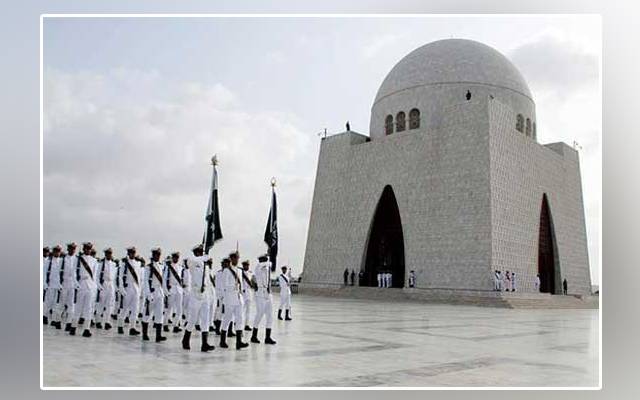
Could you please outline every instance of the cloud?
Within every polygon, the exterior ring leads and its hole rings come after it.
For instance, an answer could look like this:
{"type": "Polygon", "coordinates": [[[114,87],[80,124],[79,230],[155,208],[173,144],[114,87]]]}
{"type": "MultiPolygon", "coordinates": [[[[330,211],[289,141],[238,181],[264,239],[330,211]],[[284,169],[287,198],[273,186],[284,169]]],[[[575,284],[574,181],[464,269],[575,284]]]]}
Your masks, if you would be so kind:
{"type": "Polygon", "coordinates": [[[529,82],[545,90],[554,90],[557,94],[562,95],[566,92],[583,88],[586,85],[598,84],[599,72],[599,60],[597,55],[582,47],[579,43],[566,39],[559,35],[548,33],[518,47],[511,52],[510,58],[529,82]]]}
{"type": "Polygon", "coordinates": [[[247,113],[242,107],[242,101],[224,85],[174,81],[154,72],[114,70],[101,74],[84,72],[72,74],[46,68],[44,79],[44,235],[45,243],[61,243],[70,240],[92,240],[101,245],[116,246],[120,251],[131,242],[144,249],[160,244],[167,251],[175,249],[185,251],[201,239],[211,171],[209,160],[215,152],[220,160],[219,172],[222,225],[225,238],[214,251],[217,257],[235,248],[237,240],[245,256],[253,258],[265,249],[262,240],[270,198],[270,177],[277,176],[278,182],[282,257],[300,271],[305,243],[312,189],[317,148],[315,138],[300,131],[297,117],[289,113],[273,112],[247,113]]]}

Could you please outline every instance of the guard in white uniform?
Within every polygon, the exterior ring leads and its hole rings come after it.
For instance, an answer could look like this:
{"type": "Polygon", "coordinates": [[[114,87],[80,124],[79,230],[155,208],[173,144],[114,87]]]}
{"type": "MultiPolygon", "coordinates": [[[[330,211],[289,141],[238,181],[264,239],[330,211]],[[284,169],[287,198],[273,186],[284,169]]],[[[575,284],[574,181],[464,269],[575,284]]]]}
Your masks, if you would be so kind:
{"type": "Polygon", "coordinates": [[[282,310],[285,309],[285,320],[291,320],[290,314],[291,306],[291,298],[290,279],[287,275],[287,269],[286,265],[281,267],[282,273],[278,276],[280,291],[280,303],[278,313],[278,319],[282,321],[282,310]]]}
{"type": "Polygon", "coordinates": [[[253,329],[252,336],[250,340],[253,343],[260,343],[258,336],[258,327],[264,315],[265,319],[265,344],[277,344],[271,337],[272,325],[272,303],[270,277],[270,269],[271,265],[267,253],[259,257],[257,266],[254,274],[256,285],[255,302],[256,300],[256,311],[255,318],[253,322],[253,329]]]}
{"type": "MultiPolygon", "coordinates": [[[[214,331],[216,335],[220,335],[220,331],[222,320],[223,301],[224,295],[222,288],[221,290],[222,274],[224,269],[221,262],[221,268],[215,272],[214,277],[216,288],[216,299],[215,308],[213,316],[214,331]]],[[[230,262],[227,258],[227,262],[230,262]]]]}
{"type": "Polygon", "coordinates": [[[508,271],[506,271],[505,276],[505,291],[508,292],[510,291],[511,287],[511,279],[510,272],[508,271]]]}
{"type": "Polygon", "coordinates": [[[382,275],[383,274],[379,273],[377,275],[378,288],[381,288],[382,286],[382,275]]]}
{"type": "Polygon", "coordinates": [[[104,329],[109,331],[112,327],[110,320],[115,302],[115,290],[118,267],[117,261],[113,259],[113,251],[111,247],[104,249],[104,258],[98,262],[98,283],[97,304],[96,329],[102,329],[104,323],[104,329]]]}
{"type": "Polygon", "coordinates": [[[171,257],[165,264],[164,274],[165,290],[167,294],[166,323],[165,328],[173,324],[173,332],[177,333],[181,331],[179,322],[183,313],[183,294],[184,290],[183,275],[183,268],[180,262],[180,252],[173,252],[171,257]]]}
{"type": "Polygon", "coordinates": [[[51,326],[61,330],[60,309],[59,304],[61,295],[60,272],[60,268],[62,261],[61,252],[62,248],[60,246],[56,245],[50,254],[45,258],[44,265],[45,269],[43,277],[44,277],[45,301],[43,308],[44,322],[46,324],[49,317],[51,320],[51,326]]]}
{"type": "Polygon", "coordinates": [[[42,276],[43,298],[43,324],[46,325],[48,324],[48,318],[45,312],[44,313],[45,308],[46,294],[46,281],[45,283],[46,271],[47,265],[50,254],[50,248],[46,246],[43,249],[43,259],[41,267],[42,269],[42,276]]]}
{"type": "Polygon", "coordinates": [[[141,334],[135,328],[135,323],[137,319],[141,293],[142,293],[142,281],[143,267],[145,263],[144,259],[136,256],[136,248],[133,246],[127,248],[127,256],[121,260],[120,266],[121,270],[120,278],[121,282],[119,286],[122,288],[123,303],[121,312],[118,319],[118,334],[124,334],[124,329],[125,321],[128,321],[129,331],[129,335],[134,336],[141,334]]]}
{"type": "MultiPolygon", "coordinates": [[[[211,283],[208,278],[211,265],[211,261],[209,256],[204,254],[203,245],[199,244],[192,248],[193,255],[187,259],[187,268],[185,274],[185,284],[190,288],[189,309],[187,315],[187,322],[182,342],[183,349],[190,350],[190,342],[191,334],[196,324],[202,324],[203,328],[209,326],[209,307],[208,298],[210,294],[208,287],[211,283]]],[[[203,329],[201,334],[202,338],[201,347],[201,352],[207,352],[216,348],[212,345],[208,345],[208,329],[203,329]]]]}
{"type": "Polygon", "coordinates": [[[541,283],[540,276],[538,273],[534,281],[534,288],[536,292],[538,292],[540,291],[540,287],[541,283]]]}
{"type": "Polygon", "coordinates": [[[416,275],[414,270],[411,270],[409,274],[409,278],[408,285],[410,288],[415,288],[416,286],[416,275]]]}
{"type": "Polygon", "coordinates": [[[252,331],[251,327],[249,325],[250,321],[251,299],[253,290],[254,292],[255,283],[255,279],[252,272],[250,270],[250,264],[249,260],[242,261],[242,268],[241,272],[243,281],[243,289],[242,293],[243,301],[244,331],[252,331]]]}
{"type": "Polygon", "coordinates": [[[203,325],[203,329],[205,329],[209,332],[215,332],[213,318],[215,312],[216,304],[216,300],[215,275],[213,270],[212,259],[207,270],[207,278],[210,283],[207,287],[208,292],[207,301],[208,306],[209,310],[207,314],[207,320],[200,321],[203,325]]]}
{"type": "Polygon", "coordinates": [[[494,273],[494,290],[496,291],[500,291],[500,274],[498,270],[495,270],[494,273]]]}
{"type": "Polygon", "coordinates": [[[75,302],[77,286],[76,273],[78,259],[76,253],[76,244],[73,242],[67,244],[67,254],[63,256],[62,263],[60,269],[60,280],[62,288],[61,293],[61,308],[62,306],[61,317],[65,323],[65,331],[70,331],[71,327],[71,322],[74,316],[75,308],[75,302]]]}
{"type": "Polygon", "coordinates": [[[155,342],[158,343],[168,339],[162,335],[162,327],[164,320],[164,302],[165,298],[164,283],[161,259],[161,249],[158,247],[152,249],[150,262],[145,268],[144,273],[143,288],[145,303],[142,320],[142,340],[146,341],[150,340],[148,333],[149,324],[152,320],[155,331],[155,342]]]}
{"type": "MultiPolygon", "coordinates": [[[[232,318],[236,323],[236,349],[238,350],[247,347],[248,343],[242,342],[242,330],[237,328],[242,326],[242,313],[243,307],[242,294],[243,282],[239,270],[232,265],[233,259],[226,261],[223,264],[222,280],[219,286],[222,289],[224,298],[223,299],[224,308],[220,340],[220,347],[227,348],[228,346],[226,342],[227,330],[231,326],[232,318]]],[[[238,253],[232,253],[232,258],[238,258],[238,253]]]]}
{"type": "Polygon", "coordinates": [[[77,301],[76,301],[74,318],[68,334],[75,335],[77,327],[83,328],[82,337],[91,337],[90,325],[94,309],[97,286],[95,280],[97,265],[96,259],[91,255],[92,243],[88,242],[83,244],[83,251],[77,258],[76,279],[78,283],[77,301]]]}
{"type": "MultiPolygon", "coordinates": [[[[240,256],[238,251],[235,251],[229,254],[230,267],[242,281],[242,269],[239,263],[239,256],[240,256]]],[[[230,319],[229,325],[226,327],[227,337],[235,337],[235,331],[242,328],[243,321],[237,320],[234,317],[234,315],[229,315],[230,319]],[[236,324],[234,329],[234,323],[236,324]]],[[[241,312],[244,308],[244,303],[242,295],[241,298],[242,303],[241,308],[241,312]]],[[[243,289],[244,283],[241,289],[243,289]]],[[[224,301],[224,295],[223,297],[223,303],[224,301]]]]}

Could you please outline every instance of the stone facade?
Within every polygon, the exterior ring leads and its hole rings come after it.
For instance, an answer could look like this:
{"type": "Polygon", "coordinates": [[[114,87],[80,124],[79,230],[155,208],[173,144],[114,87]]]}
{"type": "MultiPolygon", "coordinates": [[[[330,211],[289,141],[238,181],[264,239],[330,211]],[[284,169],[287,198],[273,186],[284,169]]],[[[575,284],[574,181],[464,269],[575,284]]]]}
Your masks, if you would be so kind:
{"type": "Polygon", "coordinates": [[[538,237],[542,196],[546,194],[549,202],[557,247],[557,267],[562,278],[567,277],[571,293],[589,294],[590,284],[586,235],[578,156],[572,148],[560,142],[543,146],[515,129],[517,113],[535,119],[535,105],[519,85],[526,85],[524,81],[516,83],[517,93],[497,83],[479,81],[492,74],[483,74],[471,85],[468,77],[445,77],[457,80],[441,85],[431,85],[435,79],[432,72],[423,78],[427,84],[395,90],[385,82],[380,90],[389,94],[377,99],[372,109],[371,138],[355,132],[346,132],[323,139],[321,145],[305,256],[303,286],[332,286],[341,284],[344,268],[364,270],[368,237],[378,202],[385,187],[390,185],[398,204],[404,239],[405,271],[416,270],[418,287],[442,290],[490,291],[493,287],[493,269],[517,271],[519,291],[533,291],[533,280],[537,273],[538,237]],[[422,107],[420,128],[384,135],[384,117],[396,109],[407,113],[415,106],[422,107]],[[467,101],[464,95],[466,90],[472,90],[473,96],[467,101]]]}

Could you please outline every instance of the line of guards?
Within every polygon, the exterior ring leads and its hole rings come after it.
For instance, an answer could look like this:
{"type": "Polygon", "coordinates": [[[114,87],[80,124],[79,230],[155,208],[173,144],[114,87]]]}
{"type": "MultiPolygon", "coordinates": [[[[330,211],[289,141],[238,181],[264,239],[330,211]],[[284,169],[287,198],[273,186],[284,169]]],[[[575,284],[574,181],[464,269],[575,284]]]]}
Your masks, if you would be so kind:
{"type": "MultiPolygon", "coordinates": [[[[43,323],[58,329],[63,329],[73,336],[78,328],[82,330],[82,337],[92,337],[91,328],[110,330],[112,321],[116,322],[118,334],[124,335],[127,327],[130,336],[141,335],[136,327],[139,322],[142,327],[142,340],[149,341],[149,324],[153,324],[157,344],[167,339],[162,332],[183,332],[182,347],[189,351],[191,335],[194,330],[201,332],[201,351],[206,352],[216,348],[208,342],[210,332],[220,336],[219,347],[228,348],[227,337],[235,337],[237,350],[249,346],[242,340],[243,330],[253,332],[249,342],[259,344],[258,330],[261,320],[265,319],[265,344],[277,344],[271,335],[273,317],[271,291],[271,265],[267,253],[258,257],[258,263],[252,272],[248,259],[239,264],[240,254],[236,251],[222,260],[220,270],[213,271],[211,257],[205,253],[202,244],[195,245],[190,256],[181,259],[180,252],[175,252],[161,262],[162,249],[158,248],[151,249],[151,257],[148,263],[138,255],[135,246],[128,247],[126,258],[114,259],[112,247],[104,249],[104,258],[98,259],[92,242],[84,242],[80,254],[76,253],[76,243],[67,243],[67,252],[63,254],[61,246],[43,249],[43,323]],[[250,327],[251,304],[255,300],[255,316],[250,327]]],[[[291,288],[287,267],[283,266],[279,275],[280,299],[278,319],[291,321],[291,288]]]]}

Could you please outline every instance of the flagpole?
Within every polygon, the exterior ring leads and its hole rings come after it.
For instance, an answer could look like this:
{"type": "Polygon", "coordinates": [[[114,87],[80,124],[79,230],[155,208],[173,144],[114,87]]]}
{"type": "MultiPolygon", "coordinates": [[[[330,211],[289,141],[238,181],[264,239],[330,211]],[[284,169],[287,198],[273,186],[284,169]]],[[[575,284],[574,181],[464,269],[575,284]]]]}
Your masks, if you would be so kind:
{"type": "MultiPolygon", "coordinates": [[[[268,269],[269,271],[269,291],[270,293],[271,281],[271,275],[272,269],[274,270],[277,268],[276,263],[276,258],[278,258],[274,256],[272,260],[271,258],[271,254],[269,254],[271,262],[272,262],[272,267],[268,269]]],[[[272,177],[270,184],[271,184],[272,192],[272,200],[275,195],[275,191],[276,181],[275,177],[272,177]]],[[[271,210],[270,213],[270,225],[273,226],[273,220],[274,216],[273,214],[273,210],[271,210]]],[[[269,253],[271,253],[271,248],[269,248],[269,253]]],[[[273,207],[273,199],[272,202],[271,206],[273,207]]]]}
{"type": "Polygon", "coordinates": [[[213,242],[216,238],[215,232],[209,232],[210,225],[213,221],[207,221],[210,216],[212,216],[214,204],[213,205],[214,187],[217,191],[217,168],[218,162],[217,155],[214,154],[211,159],[211,163],[213,170],[211,183],[209,200],[205,217],[207,223],[205,226],[205,233],[203,237],[203,246],[207,255],[209,252],[207,245],[211,239],[210,235],[213,234],[213,242]]]}

